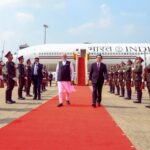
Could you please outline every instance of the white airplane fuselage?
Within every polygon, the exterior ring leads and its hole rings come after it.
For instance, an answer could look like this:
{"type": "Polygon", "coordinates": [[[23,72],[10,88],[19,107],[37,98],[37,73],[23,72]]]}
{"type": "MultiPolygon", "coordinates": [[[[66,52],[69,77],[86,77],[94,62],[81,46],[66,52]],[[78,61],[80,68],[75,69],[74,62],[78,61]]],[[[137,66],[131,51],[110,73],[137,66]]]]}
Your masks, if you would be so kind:
{"type": "Polygon", "coordinates": [[[33,62],[35,57],[39,57],[41,63],[47,66],[50,71],[55,71],[57,63],[61,60],[62,53],[66,53],[68,57],[68,60],[72,62],[75,66],[76,62],[74,58],[74,54],[78,55],[79,56],[85,56],[89,55],[88,66],[90,66],[95,60],[97,54],[101,54],[103,57],[103,62],[109,65],[110,64],[118,64],[122,62],[122,61],[126,62],[129,59],[133,60],[138,56],[140,56],[145,60],[144,65],[148,65],[150,62],[150,45],[149,43],[129,44],[124,43],[122,44],[118,44],[105,43],[101,44],[49,44],[34,46],[29,47],[24,49],[20,49],[18,53],[18,57],[19,56],[23,55],[25,59],[26,60],[30,58],[33,62]]]}

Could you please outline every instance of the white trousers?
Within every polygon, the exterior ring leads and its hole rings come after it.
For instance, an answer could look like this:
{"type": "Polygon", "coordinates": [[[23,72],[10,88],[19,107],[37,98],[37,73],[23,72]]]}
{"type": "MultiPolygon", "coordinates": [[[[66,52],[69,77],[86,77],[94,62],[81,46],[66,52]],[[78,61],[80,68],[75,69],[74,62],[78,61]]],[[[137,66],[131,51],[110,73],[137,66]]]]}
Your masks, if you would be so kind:
{"type": "Polygon", "coordinates": [[[58,89],[59,99],[59,103],[63,103],[63,97],[64,93],[66,97],[66,101],[69,101],[70,97],[71,87],[71,82],[66,81],[68,82],[64,81],[59,81],[58,84],[58,89]]]}

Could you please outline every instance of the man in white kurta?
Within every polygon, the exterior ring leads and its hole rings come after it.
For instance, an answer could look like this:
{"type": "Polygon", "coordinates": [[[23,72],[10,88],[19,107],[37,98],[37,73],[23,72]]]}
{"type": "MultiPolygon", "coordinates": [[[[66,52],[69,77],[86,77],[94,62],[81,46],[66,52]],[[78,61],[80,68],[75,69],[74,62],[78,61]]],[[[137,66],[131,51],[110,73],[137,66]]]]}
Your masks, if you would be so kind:
{"type": "Polygon", "coordinates": [[[71,62],[67,60],[67,55],[65,54],[64,53],[62,57],[62,61],[61,61],[57,64],[56,71],[56,80],[58,84],[58,90],[59,98],[59,102],[58,107],[62,107],[63,105],[63,93],[67,94],[66,95],[66,101],[69,106],[70,104],[70,94],[74,89],[72,85],[73,85],[74,77],[74,70],[73,66],[71,62]]]}

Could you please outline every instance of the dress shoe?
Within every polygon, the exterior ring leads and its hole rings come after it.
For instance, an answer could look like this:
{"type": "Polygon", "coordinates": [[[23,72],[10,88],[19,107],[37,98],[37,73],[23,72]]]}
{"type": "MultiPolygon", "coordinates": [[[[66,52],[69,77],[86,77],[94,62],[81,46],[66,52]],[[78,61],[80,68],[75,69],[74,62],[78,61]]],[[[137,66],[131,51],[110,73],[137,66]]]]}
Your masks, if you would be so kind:
{"type": "Polygon", "coordinates": [[[32,95],[28,94],[30,95],[26,95],[26,97],[32,97],[32,95]]]}
{"type": "Polygon", "coordinates": [[[126,96],[125,100],[131,100],[131,98],[127,97],[126,96]]]}
{"type": "Polygon", "coordinates": [[[66,101],[67,104],[70,105],[70,101],[66,101]]]}
{"type": "Polygon", "coordinates": [[[40,96],[38,99],[39,100],[41,100],[40,96]]]}
{"type": "Polygon", "coordinates": [[[25,100],[25,98],[24,97],[20,97],[17,99],[21,100],[25,100]]]}
{"type": "Polygon", "coordinates": [[[13,102],[12,101],[8,101],[7,99],[6,103],[9,104],[13,104],[13,102]]]}
{"type": "Polygon", "coordinates": [[[96,108],[96,104],[92,104],[93,108],[96,108]]]}
{"type": "Polygon", "coordinates": [[[36,100],[38,98],[34,97],[33,100],[36,100]]]}
{"type": "Polygon", "coordinates": [[[62,107],[64,105],[61,103],[56,106],[58,107],[62,107]]]}
{"type": "Polygon", "coordinates": [[[134,101],[134,103],[142,103],[139,101],[134,101]]]}
{"type": "Polygon", "coordinates": [[[119,97],[125,97],[121,95],[120,95],[119,97]]]}
{"type": "Polygon", "coordinates": [[[150,105],[148,105],[144,107],[149,108],[150,108],[150,105]]]}
{"type": "Polygon", "coordinates": [[[16,103],[16,101],[12,100],[11,101],[12,103],[16,103]]]}

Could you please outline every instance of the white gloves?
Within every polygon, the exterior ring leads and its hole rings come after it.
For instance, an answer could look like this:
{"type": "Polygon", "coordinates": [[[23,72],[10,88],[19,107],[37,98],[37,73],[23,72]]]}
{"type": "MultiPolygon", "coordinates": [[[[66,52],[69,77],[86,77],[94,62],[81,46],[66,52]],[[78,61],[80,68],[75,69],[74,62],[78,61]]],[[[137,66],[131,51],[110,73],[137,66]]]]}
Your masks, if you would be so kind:
{"type": "Polygon", "coordinates": [[[0,76],[0,80],[3,80],[3,76],[1,74],[0,76]]]}
{"type": "Polygon", "coordinates": [[[15,77],[11,79],[15,80],[13,81],[17,81],[17,78],[15,77]]]}

